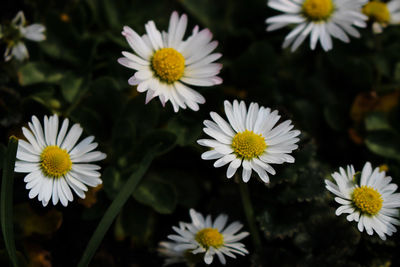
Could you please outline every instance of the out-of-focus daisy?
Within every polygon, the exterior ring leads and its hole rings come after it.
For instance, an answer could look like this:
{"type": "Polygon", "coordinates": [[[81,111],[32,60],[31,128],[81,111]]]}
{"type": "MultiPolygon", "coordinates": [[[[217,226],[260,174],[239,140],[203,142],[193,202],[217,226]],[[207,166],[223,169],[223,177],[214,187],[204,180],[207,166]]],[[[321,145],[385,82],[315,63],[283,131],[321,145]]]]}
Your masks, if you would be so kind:
{"type": "Polygon", "coordinates": [[[194,267],[196,263],[197,262],[192,259],[194,259],[196,255],[192,254],[189,250],[183,251],[185,250],[175,250],[176,242],[169,242],[163,241],[159,243],[159,246],[157,250],[160,256],[166,259],[163,265],[163,266],[167,266],[178,263],[185,263],[189,267],[194,267]]]}
{"type": "Polygon", "coordinates": [[[187,17],[185,14],[179,17],[177,12],[173,12],[170,19],[168,32],[160,32],[156,27],[154,21],[149,21],[145,26],[146,34],[140,36],[128,26],[125,26],[122,33],[135,53],[123,52],[124,57],[118,59],[118,62],[126,67],[136,70],[135,74],[127,81],[131,85],[136,85],[139,92],[147,92],[146,97],[146,103],[158,96],[163,106],[170,100],[175,112],[182,108],[188,107],[196,111],[199,109],[198,104],[203,104],[205,101],[204,97],[186,85],[205,86],[212,86],[222,83],[222,79],[216,75],[220,72],[222,65],[213,62],[220,58],[222,54],[212,52],[218,45],[217,41],[211,41],[212,37],[212,33],[207,29],[200,31],[197,25],[189,38],[183,41],[187,25],[187,17]]]}
{"type": "Polygon", "coordinates": [[[26,187],[29,191],[29,198],[34,198],[38,195],[38,199],[45,207],[51,199],[54,206],[60,201],[63,206],[67,206],[68,202],[73,200],[73,195],[71,189],[81,198],[85,198],[85,193],[88,189],[86,185],[94,187],[102,183],[99,172],[100,166],[89,163],[102,160],[107,156],[99,151],[93,151],[99,144],[93,143],[94,137],[90,136],[77,143],[83,131],[79,124],[74,124],[68,132],[69,120],[65,118],[59,130],[59,120],[57,114],[49,117],[44,116],[44,128],[35,115],[32,118],[32,122],[28,123],[30,130],[24,127],[22,129],[24,135],[29,142],[19,139],[15,172],[28,173],[25,177],[26,187]]]}
{"type": "Polygon", "coordinates": [[[213,167],[219,167],[229,164],[226,175],[229,179],[234,175],[239,167],[243,167],[242,176],[243,182],[248,182],[253,169],[266,184],[270,181],[267,172],[274,175],[275,171],[269,164],[281,164],[285,162],[293,163],[296,160],[289,154],[298,147],[296,144],[300,138],[296,138],[301,132],[297,130],[292,130],[293,126],[289,119],[277,125],[276,124],[280,118],[277,110],[273,111],[269,108],[259,107],[258,103],[251,103],[247,111],[245,102],[234,100],[233,105],[228,101],[224,102],[226,115],[228,119],[229,123],[216,113],[212,111],[210,114],[213,121],[207,120],[204,121],[204,132],[214,139],[204,139],[198,140],[198,144],[212,148],[202,154],[202,158],[206,160],[216,160],[213,167]]]}
{"type": "Polygon", "coordinates": [[[400,0],[393,0],[386,3],[379,1],[370,1],[363,7],[362,12],[369,17],[369,19],[373,22],[372,27],[374,33],[381,33],[384,27],[390,24],[400,24],[400,0]]]}
{"type": "Polygon", "coordinates": [[[283,44],[284,48],[291,46],[291,51],[295,51],[310,34],[310,48],[314,50],[319,39],[323,50],[328,51],[332,49],[332,36],[346,43],[350,41],[348,35],[359,38],[361,36],[354,26],[361,27],[366,27],[365,21],[367,17],[361,13],[361,7],[368,0],[270,0],[267,5],[272,8],[285,13],[285,14],[271,17],[266,20],[267,25],[268,23],[267,31],[271,31],[279,29],[289,25],[297,25],[286,37],[283,44]]]}
{"type": "Polygon", "coordinates": [[[169,235],[168,238],[176,242],[174,249],[176,251],[183,251],[190,252],[193,254],[204,253],[204,263],[211,264],[214,256],[216,254],[222,264],[226,263],[225,255],[236,259],[235,253],[241,255],[249,254],[245,248],[244,244],[237,242],[250,234],[246,232],[237,233],[243,226],[241,223],[237,222],[232,223],[226,227],[228,216],[223,214],[219,215],[213,223],[210,214],[205,218],[199,213],[192,209],[190,211],[191,223],[185,223],[181,222],[179,228],[174,226],[173,229],[177,234],[169,235]]]}
{"type": "Polygon", "coordinates": [[[13,57],[20,61],[28,58],[29,54],[27,49],[24,43],[24,38],[32,41],[39,42],[45,40],[46,38],[44,34],[45,26],[41,24],[36,23],[28,26],[26,26],[26,22],[24,14],[22,11],[19,11],[15,17],[11,22],[10,27],[4,28],[3,37],[7,45],[6,50],[4,54],[5,61],[9,61],[13,57]]]}
{"type": "Polygon", "coordinates": [[[347,221],[354,221],[358,222],[358,228],[361,233],[365,229],[368,234],[372,235],[374,231],[378,234],[381,239],[386,240],[386,235],[390,236],[397,231],[394,225],[400,225],[399,214],[398,208],[400,207],[400,193],[395,193],[398,185],[391,183],[392,178],[387,176],[384,171],[380,171],[379,167],[372,170],[371,164],[368,161],[364,166],[361,173],[355,173],[353,165],[347,166],[347,172],[341,167],[339,172],[332,173],[332,176],[337,184],[325,179],[326,187],[331,193],[336,194],[335,201],[342,205],[335,211],[338,216],[343,213],[348,214],[347,221]]]}

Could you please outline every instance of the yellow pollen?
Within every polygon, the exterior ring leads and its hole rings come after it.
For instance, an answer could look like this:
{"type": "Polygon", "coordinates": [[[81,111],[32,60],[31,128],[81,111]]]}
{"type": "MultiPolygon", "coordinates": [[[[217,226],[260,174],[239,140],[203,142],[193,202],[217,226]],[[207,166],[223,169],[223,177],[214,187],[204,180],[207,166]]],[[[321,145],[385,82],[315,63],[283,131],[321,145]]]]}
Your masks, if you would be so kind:
{"type": "Polygon", "coordinates": [[[379,171],[382,172],[386,172],[390,169],[389,168],[387,164],[383,164],[379,166],[379,171]]]}
{"type": "Polygon", "coordinates": [[[196,234],[195,239],[201,246],[207,249],[210,247],[212,247],[216,248],[220,247],[224,244],[224,240],[223,236],[217,229],[213,228],[205,228],[201,230],[196,234]]]}
{"type": "Polygon", "coordinates": [[[152,58],[151,63],[152,68],[155,72],[159,79],[167,83],[172,83],[180,79],[183,75],[185,67],[185,60],[181,53],[172,48],[163,48],[157,51],[156,51],[152,58]]]}
{"type": "Polygon", "coordinates": [[[303,15],[309,19],[315,21],[322,21],[328,19],[331,15],[334,10],[334,6],[332,0],[305,0],[302,6],[303,15]]]}
{"type": "Polygon", "coordinates": [[[41,160],[41,168],[43,172],[47,177],[58,178],[64,175],[70,171],[72,167],[72,162],[69,155],[65,149],[62,149],[57,146],[53,145],[54,146],[47,146],[43,151],[40,156],[41,160]]]}
{"type": "Polygon", "coordinates": [[[362,12],[366,15],[371,19],[380,23],[381,23],[385,24],[390,22],[390,12],[388,8],[386,3],[381,2],[377,1],[372,1],[368,3],[363,7],[362,12]]]}
{"type": "Polygon", "coordinates": [[[367,186],[361,186],[361,187],[354,189],[354,190],[352,194],[352,200],[356,208],[358,208],[362,212],[367,214],[371,216],[375,215],[381,210],[383,201],[381,194],[378,191],[371,187],[367,186]]]}
{"type": "Polygon", "coordinates": [[[251,159],[259,156],[264,153],[264,152],[267,147],[264,137],[260,134],[256,134],[252,131],[245,130],[244,132],[237,133],[233,138],[232,143],[232,147],[235,153],[239,156],[246,159],[251,159]]]}

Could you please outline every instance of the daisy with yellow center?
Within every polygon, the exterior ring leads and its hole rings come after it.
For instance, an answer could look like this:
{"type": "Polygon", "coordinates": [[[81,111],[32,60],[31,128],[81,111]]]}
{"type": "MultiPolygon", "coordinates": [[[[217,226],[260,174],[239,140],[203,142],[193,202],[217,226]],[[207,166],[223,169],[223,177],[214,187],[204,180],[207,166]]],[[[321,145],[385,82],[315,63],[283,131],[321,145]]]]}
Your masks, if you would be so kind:
{"type": "Polygon", "coordinates": [[[383,28],[390,24],[394,25],[395,24],[400,24],[400,0],[393,0],[386,3],[380,1],[374,0],[369,2],[363,7],[362,12],[367,15],[370,21],[372,21],[372,28],[374,33],[381,33],[383,30],[383,28]]]}
{"type": "Polygon", "coordinates": [[[234,253],[241,255],[249,254],[242,243],[237,242],[250,234],[246,232],[237,233],[244,226],[238,222],[234,222],[227,226],[228,215],[220,214],[213,223],[211,216],[209,214],[206,218],[201,214],[190,208],[191,223],[180,223],[179,228],[174,226],[173,229],[177,234],[169,235],[168,238],[174,242],[163,242],[164,252],[166,247],[167,249],[168,255],[173,255],[182,261],[182,256],[187,263],[190,262],[195,263],[190,256],[194,254],[196,255],[201,254],[206,264],[211,264],[213,260],[214,255],[217,255],[221,263],[225,264],[226,260],[224,255],[235,258],[234,253]]]}
{"type": "Polygon", "coordinates": [[[79,124],[74,124],[68,132],[69,119],[65,119],[59,130],[59,120],[57,114],[49,117],[44,116],[44,128],[35,115],[32,118],[32,122],[28,123],[30,130],[24,127],[22,129],[27,141],[19,139],[15,172],[30,173],[25,177],[26,187],[29,191],[29,197],[34,199],[37,195],[39,200],[45,207],[51,199],[54,206],[60,201],[63,206],[67,206],[68,202],[73,200],[72,190],[81,198],[85,198],[85,193],[88,189],[86,185],[94,187],[102,183],[99,171],[100,167],[90,163],[104,159],[106,154],[96,151],[92,151],[97,147],[98,143],[93,143],[94,137],[90,136],[77,143],[83,131],[79,124]]]}
{"type": "Polygon", "coordinates": [[[400,207],[400,194],[395,192],[397,188],[396,184],[390,183],[392,178],[385,175],[386,173],[378,167],[373,170],[370,163],[367,161],[360,175],[356,174],[353,166],[347,166],[347,172],[341,167],[339,171],[332,174],[335,183],[325,179],[326,188],[331,192],[336,195],[335,201],[342,205],[335,211],[338,216],[343,213],[348,214],[347,221],[354,221],[358,222],[358,228],[361,233],[365,229],[370,236],[375,232],[379,235],[381,239],[386,240],[386,235],[390,236],[398,230],[394,226],[400,224],[398,208],[400,207]]]}
{"type": "Polygon", "coordinates": [[[149,21],[145,26],[146,32],[143,36],[139,36],[136,32],[129,27],[125,26],[122,33],[135,53],[126,52],[122,52],[124,57],[118,59],[119,63],[124,66],[136,70],[135,74],[127,81],[131,85],[137,85],[138,92],[147,92],[146,97],[146,104],[155,97],[159,97],[163,106],[170,100],[175,112],[179,112],[179,108],[189,108],[196,111],[200,108],[198,104],[203,104],[205,101],[204,97],[187,85],[202,86],[211,86],[223,83],[222,79],[217,76],[223,66],[213,62],[220,58],[221,54],[212,52],[219,44],[215,41],[211,41],[212,37],[211,32],[207,29],[200,31],[197,25],[193,30],[192,35],[183,41],[187,25],[187,17],[185,14],[179,17],[177,12],[173,12],[170,19],[168,32],[160,32],[156,27],[154,21],[149,21]]]}
{"type": "Polygon", "coordinates": [[[350,40],[348,35],[359,38],[360,36],[359,32],[354,27],[365,27],[366,23],[367,17],[361,13],[361,7],[367,0],[270,0],[267,5],[272,8],[285,13],[285,14],[274,16],[267,19],[265,23],[269,24],[266,31],[273,31],[291,25],[296,25],[294,28],[286,37],[283,44],[283,48],[291,46],[291,52],[295,51],[304,41],[310,34],[310,49],[315,50],[318,40],[325,51],[333,49],[332,37],[339,39],[347,44],[350,40]]]}
{"type": "Polygon", "coordinates": [[[297,130],[292,130],[293,126],[290,120],[285,121],[277,125],[276,124],[280,118],[277,110],[273,111],[269,108],[259,107],[258,103],[251,103],[248,110],[244,102],[235,100],[233,104],[228,101],[224,102],[226,115],[228,119],[229,123],[216,113],[212,111],[210,114],[213,121],[207,120],[204,121],[204,132],[214,139],[204,139],[198,140],[198,144],[212,148],[202,154],[202,158],[206,160],[216,160],[213,167],[219,167],[229,164],[226,175],[229,179],[234,175],[239,167],[243,167],[242,176],[243,182],[248,182],[254,169],[263,182],[269,183],[269,177],[267,172],[274,175],[275,171],[270,164],[281,164],[285,162],[294,163],[294,158],[289,154],[298,147],[296,144],[300,139],[296,138],[301,132],[297,130]]]}

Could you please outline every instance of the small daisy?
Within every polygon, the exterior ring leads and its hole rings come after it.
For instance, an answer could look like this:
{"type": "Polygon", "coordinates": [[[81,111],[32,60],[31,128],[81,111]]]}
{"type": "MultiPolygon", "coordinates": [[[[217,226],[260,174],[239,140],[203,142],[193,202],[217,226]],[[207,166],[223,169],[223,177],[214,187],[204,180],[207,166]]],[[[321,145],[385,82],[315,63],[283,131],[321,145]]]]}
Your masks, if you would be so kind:
{"type": "Polygon", "coordinates": [[[336,172],[331,175],[337,184],[325,179],[326,187],[331,193],[336,194],[335,201],[342,205],[336,211],[337,216],[343,213],[348,213],[347,220],[358,222],[358,228],[361,233],[365,229],[368,234],[372,235],[374,231],[378,234],[381,239],[386,240],[386,235],[390,236],[397,231],[394,225],[400,225],[398,208],[400,207],[400,193],[395,193],[398,185],[391,183],[392,177],[385,176],[385,172],[380,170],[377,166],[373,171],[371,165],[368,161],[364,166],[361,174],[355,172],[353,166],[347,166],[347,171],[340,167],[340,172],[336,172]]]}
{"type": "Polygon", "coordinates": [[[277,125],[276,124],[280,118],[277,110],[273,111],[269,108],[259,107],[258,103],[251,103],[247,111],[245,102],[234,100],[233,105],[228,101],[224,102],[226,115],[228,119],[229,123],[216,113],[212,111],[210,114],[213,121],[207,120],[204,121],[204,132],[214,139],[204,139],[198,140],[199,144],[205,146],[212,148],[212,149],[202,154],[202,159],[209,160],[219,159],[214,163],[214,167],[220,167],[229,163],[226,175],[229,179],[234,175],[239,167],[243,165],[242,178],[244,182],[248,182],[253,169],[265,183],[269,183],[269,177],[267,172],[274,175],[275,171],[270,165],[271,163],[280,164],[287,162],[292,163],[296,160],[289,154],[299,146],[295,144],[300,140],[296,138],[301,132],[297,130],[290,130],[294,127],[289,119],[277,125]]]}
{"type": "MultiPolygon", "coordinates": [[[[175,246],[178,244],[174,242],[172,242],[163,241],[159,243],[159,246],[157,250],[158,252],[161,257],[165,258],[165,262],[164,262],[163,266],[167,266],[172,265],[178,263],[186,263],[186,265],[190,267],[194,267],[195,263],[191,261],[190,252],[189,250],[183,251],[185,250],[175,250],[175,246]]],[[[195,255],[192,254],[194,257],[195,255]]]]}
{"type": "Polygon", "coordinates": [[[12,21],[9,29],[4,32],[4,38],[7,43],[7,47],[4,55],[5,61],[9,61],[13,57],[20,61],[22,61],[30,57],[27,49],[22,39],[27,39],[32,41],[39,42],[47,39],[43,33],[46,27],[41,24],[36,23],[25,27],[26,23],[24,13],[20,10],[12,21]]]}
{"type": "Polygon", "coordinates": [[[272,8],[285,13],[281,15],[271,17],[266,20],[266,24],[271,24],[267,27],[267,31],[271,31],[279,29],[289,25],[297,25],[286,37],[283,44],[283,48],[291,46],[291,52],[295,51],[310,34],[310,48],[314,50],[319,39],[324,50],[328,51],[332,49],[332,36],[344,42],[348,43],[350,40],[348,35],[359,38],[361,36],[354,26],[361,27],[365,27],[366,23],[367,17],[361,13],[361,7],[367,0],[270,0],[267,5],[272,8]]]}
{"type": "Polygon", "coordinates": [[[207,29],[200,31],[197,25],[194,29],[192,35],[183,41],[187,25],[187,17],[185,14],[179,17],[177,12],[173,12],[170,19],[168,32],[160,32],[156,27],[154,21],[149,21],[145,26],[146,34],[140,36],[128,26],[124,26],[122,34],[136,54],[123,51],[123,57],[117,60],[123,66],[136,70],[135,74],[127,81],[131,85],[137,85],[138,92],[143,92],[147,91],[146,98],[146,103],[158,96],[163,106],[170,100],[175,112],[178,112],[179,108],[188,108],[197,111],[199,108],[198,104],[203,104],[205,101],[204,97],[186,85],[205,86],[211,86],[223,83],[222,79],[216,75],[220,72],[222,64],[212,63],[223,55],[216,53],[210,54],[218,45],[217,41],[211,42],[212,37],[212,33],[207,29]]]}
{"type": "Polygon", "coordinates": [[[374,33],[381,33],[385,27],[389,24],[393,25],[396,24],[400,24],[400,0],[393,0],[386,3],[379,1],[370,1],[363,7],[362,12],[369,17],[369,19],[373,22],[372,27],[374,33]]]}
{"type": "Polygon", "coordinates": [[[36,116],[32,116],[32,123],[29,122],[29,130],[23,126],[22,131],[28,142],[20,139],[18,143],[17,160],[14,172],[29,173],[24,180],[26,183],[26,189],[30,190],[29,195],[31,199],[37,197],[45,207],[51,199],[54,206],[60,201],[63,206],[67,206],[68,202],[73,200],[73,195],[70,188],[81,198],[85,198],[85,193],[88,189],[86,185],[94,187],[102,183],[99,172],[100,166],[89,163],[102,160],[107,156],[99,151],[93,151],[99,144],[93,143],[94,137],[90,136],[77,143],[81,135],[83,130],[79,124],[74,124],[68,132],[69,120],[65,118],[59,130],[59,120],[57,114],[49,117],[44,116],[44,129],[36,116]]]}
{"type": "Polygon", "coordinates": [[[199,213],[192,209],[190,209],[190,215],[193,223],[180,223],[180,227],[173,227],[173,230],[179,235],[169,235],[168,238],[176,242],[175,251],[189,251],[193,254],[204,253],[204,262],[207,264],[211,264],[214,256],[216,254],[223,265],[226,261],[224,254],[233,258],[237,258],[234,253],[241,255],[249,254],[245,248],[244,244],[237,242],[250,234],[247,232],[236,233],[244,226],[238,222],[234,222],[225,228],[229,216],[223,214],[219,215],[213,223],[210,214],[205,218],[199,213]]]}

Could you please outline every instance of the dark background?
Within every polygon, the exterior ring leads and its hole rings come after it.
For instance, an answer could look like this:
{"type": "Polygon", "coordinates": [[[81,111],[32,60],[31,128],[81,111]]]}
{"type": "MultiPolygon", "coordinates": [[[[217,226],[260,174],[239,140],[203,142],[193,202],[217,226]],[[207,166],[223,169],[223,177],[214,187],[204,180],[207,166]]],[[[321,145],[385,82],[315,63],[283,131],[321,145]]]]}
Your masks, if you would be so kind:
{"type": "MultiPolygon", "coordinates": [[[[1,24],[10,22],[19,10],[23,10],[29,24],[40,23],[45,24],[47,40],[40,43],[26,41],[30,56],[29,62],[0,62],[0,152],[11,134],[21,137],[21,129],[35,114],[42,121],[43,115],[56,113],[82,125],[86,135],[95,135],[101,151],[109,155],[102,165],[103,188],[92,191],[85,201],[74,201],[65,208],[60,205],[43,208],[37,199],[30,200],[21,173],[15,176],[14,199],[15,229],[17,249],[30,266],[75,266],[102,215],[132,171],[136,168],[152,140],[160,138],[168,143],[168,149],[153,162],[143,181],[108,232],[90,266],[160,266],[163,261],[156,253],[157,243],[173,232],[171,227],[190,220],[188,211],[191,207],[204,214],[228,214],[231,222],[239,220],[248,228],[241,204],[237,181],[225,179],[226,168],[215,169],[210,161],[201,161],[200,154],[205,150],[194,142],[204,136],[201,123],[214,110],[223,116],[223,100],[241,99],[279,110],[283,119],[290,119],[302,133],[299,149],[294,152],[295,164],[274,165],[277,173],[266,186],[254,175],[249,183],[256,219],[262,238],[263,247],[256,253],[249,236],[243,240],[251,255],[228,260],[227,266],[400,266],[398,247],[400,241],[398,233],[386,241],[358,232],[355,222],[347,222],[344,215],[337,217],[334,213],[338,205],[324,186],[324,179],[341,166],[352,164],[359,171],[367,160],[375,167],[385,164],[395,183],[400,183],[400,126],[399,122],[400,54],[400,26],[388,26],[381,35],[373,35],[370,27],[361,30],[362,38],[353,40],[348,44],[335,40],[333,50],[326,54],[318,45],[316,51],[310,51],[308,40],[294,53],[280,48],[284,38],[290,30],[286,28],[267,33],[264,19],[278,13],[268,8],[264,0],[239,1],[229,0],[130,1],[97,0],[75,1],[2,1],[1,24]],[[219,61],[224,66],[220,75],[224,80],[223,85],[206,88],[195,88],[207,99],[198,112],[182,109],[176,115],[168,102],[164,109],[156,98],[144,106],[144,94],[139,94],[126,81],[134,73],[116,62],[122,51],[132,51],[121,34],[123,25],[128,25],[140,34],[144,34],[144,23],[154,19],[159,30],[167,30],[170,15],[174,9],[189,16],[188,34],[195,25],[210,29],[219,43],[217,50],[224,55],[219,61]]],[[[7,265],[3,242],[0,242],[0,259],[7,265]]],[[[220,264],[215,257],[214,266],[220,264]]],[[[6,49],[2,42],[1,53],[6,49]]]]}

